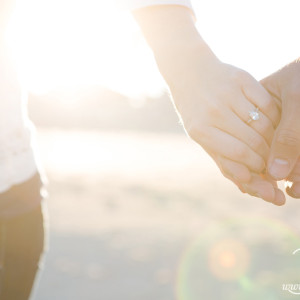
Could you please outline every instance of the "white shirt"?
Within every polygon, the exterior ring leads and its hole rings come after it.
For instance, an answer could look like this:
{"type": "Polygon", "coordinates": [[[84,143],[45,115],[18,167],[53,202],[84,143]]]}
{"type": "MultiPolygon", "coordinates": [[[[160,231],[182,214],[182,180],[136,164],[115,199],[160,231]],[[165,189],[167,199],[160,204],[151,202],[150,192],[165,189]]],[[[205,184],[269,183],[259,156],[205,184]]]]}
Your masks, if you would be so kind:
{"type": "Polygon", "coordinates": [[[34,128],[27,116],[27,93],[23,92],[14,67],[9,59],[9,55],[4,54],[0,56],[0,109],[1,113],[0,124],[0,192],[6,191],[13,185],[21,183],[27,180],[37,172],[37,162],[34,153],[34,128]]]}

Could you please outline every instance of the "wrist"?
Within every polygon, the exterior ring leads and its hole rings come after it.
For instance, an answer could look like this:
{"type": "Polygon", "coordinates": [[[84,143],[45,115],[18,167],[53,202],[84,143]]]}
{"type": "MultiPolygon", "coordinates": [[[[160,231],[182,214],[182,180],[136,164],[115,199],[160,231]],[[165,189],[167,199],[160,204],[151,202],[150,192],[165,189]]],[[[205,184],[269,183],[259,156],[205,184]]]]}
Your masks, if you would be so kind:
{"type": "Polygon", "coordinates": [[[189,39],[189,36],[197,34],[197,30],[195,28],[194,19],[190,10],[182,6],[172,5],[155,5],[135,10],[133,14],[137,22],[141,28],[146,39],[151,48],[155,51],[157,49],[167,47],[181,43],[181,38],[189,39]]]}
{"type": "Polygon", "coordinates": [[[139,24],[148,43],[152,49],[159,69],[169,86],[176,83],[184,73],[196,67],[202,67],[208,60],[208,58],[217,59],[200,35],[195,25],[194,18],[190,10],[181,6],[171,5],[164,5],[162,6],[154,6],[140,9],[134,12],[134,16],[139,24]]]}

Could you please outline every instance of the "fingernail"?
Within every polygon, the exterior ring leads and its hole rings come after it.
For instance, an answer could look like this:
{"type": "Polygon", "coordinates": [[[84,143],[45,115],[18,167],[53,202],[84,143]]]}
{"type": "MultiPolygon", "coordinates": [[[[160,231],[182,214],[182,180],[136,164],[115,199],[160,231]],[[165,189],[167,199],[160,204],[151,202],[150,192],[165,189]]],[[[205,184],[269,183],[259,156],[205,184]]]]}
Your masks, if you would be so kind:
{"type": "Polygon", "coordinates": [[[282,179],[288,176],[289,172],[289,163],[287,160],[276,158],[273,162],[270,168],[269,167],[269,172],[271,176],[277,179],[282,179]]]}

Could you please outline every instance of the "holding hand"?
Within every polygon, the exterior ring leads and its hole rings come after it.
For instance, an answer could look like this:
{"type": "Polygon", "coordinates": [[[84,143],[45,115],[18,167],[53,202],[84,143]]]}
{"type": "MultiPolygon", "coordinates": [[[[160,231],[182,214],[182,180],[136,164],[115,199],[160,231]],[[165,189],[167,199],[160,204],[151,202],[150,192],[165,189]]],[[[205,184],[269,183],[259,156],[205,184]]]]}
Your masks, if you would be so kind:
{"type": "Polygon", "coordinates": [[[299,158],[300,150],[300,64],[297,60],[282,69],[261,81],[261,82],[273,97],[276,101],[280,102],[282,106],[282,112],[280,124],[276,130],[272,143],[270,157],[268,163],[268,172],[274,179],[278,180],[285,179],[294,183],[292,187],[287,189],[287,193],[291,196],[296,198],[300,198],[300,162],[299,158]]]}
{"type": "Polygon", "coordinates": [[[221,62],[212,52],[200,36],[194,25],[193,17],[188,9],[178,6],[167,5],[148,7],[137,10],[134,14],[143,31],[146,38],[154,53],[158,66],[170,89],[174,103],[181,118],[186,131],[195,141],[201,145],[216,162],[224,175],[240,186],[247,183],[248,192],[271,202],[282,204],[284,199],[276,199],[275,182],[261,178],[258,174],[262,172],[266,167],[273,135],[280,118],[279,112],[276,103],[267,91],[247,72],[221,62]],[[258,112],[259,120],[251,120],[249,112],[258,112]]]}

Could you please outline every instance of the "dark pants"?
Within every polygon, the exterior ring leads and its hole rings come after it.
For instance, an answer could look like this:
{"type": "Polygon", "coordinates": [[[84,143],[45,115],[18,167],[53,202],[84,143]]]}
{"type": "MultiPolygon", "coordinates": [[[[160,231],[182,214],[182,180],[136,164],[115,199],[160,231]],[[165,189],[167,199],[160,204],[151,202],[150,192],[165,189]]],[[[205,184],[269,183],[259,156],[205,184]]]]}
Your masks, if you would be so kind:
{"type": "Polygon", "coordinates": [[[8,198],[13,205],[11,208],[5,205],[7,213],[4,213],[4,205],[2,208],[2,217],[0,213],[0,300],[25,300],[29,299],[30,295],[39,266],[40,257],[43,252],[44,242],[44,223],[41,202],[41,197],[39,193],[40,189],[40,182],[37,175],[28,181],[20,185],[14,187],[6,193],[0,194],[0,203],[5,204],[8,198]],[[24,198],[30,208],[25,211],[24,198]],[[23,210],[18,210],[18,202],[23,210]],[[36,198],[38,194],[39,201],[36,205],[36,198]],[[32,199],[33,207],[28,199],[32,199]]]}

